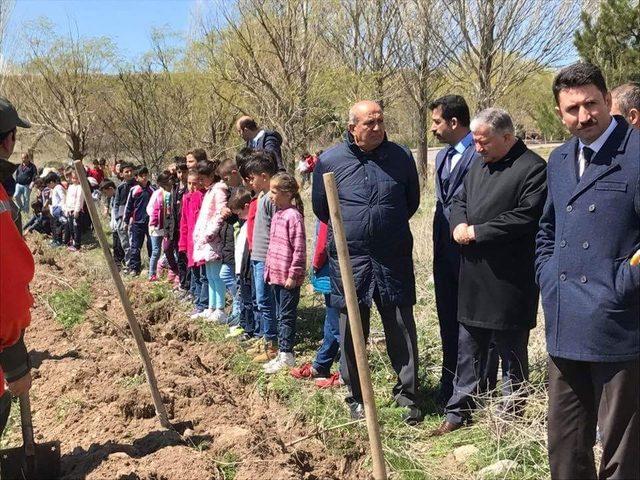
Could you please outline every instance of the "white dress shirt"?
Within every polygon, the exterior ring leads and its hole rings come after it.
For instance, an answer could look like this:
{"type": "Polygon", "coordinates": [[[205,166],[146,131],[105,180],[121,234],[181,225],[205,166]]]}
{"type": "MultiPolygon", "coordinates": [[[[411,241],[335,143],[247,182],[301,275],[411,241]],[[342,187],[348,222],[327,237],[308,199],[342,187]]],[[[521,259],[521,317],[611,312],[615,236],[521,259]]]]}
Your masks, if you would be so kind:
{"type": "Polygon", "coordinates": [[[597,154],[609,137],[617,125],[617,122],[612,115],[611,120],[609,125],[605,131],[595,141],[590,144],[585,144],[581,139],[579,142],[579,153],[578,157],[579,167],[579,176],[582,176],[586,167],[584,153],[583,155],[583,150],[585,146],[590,148],[594,152],[592,158],[597,154]]]}

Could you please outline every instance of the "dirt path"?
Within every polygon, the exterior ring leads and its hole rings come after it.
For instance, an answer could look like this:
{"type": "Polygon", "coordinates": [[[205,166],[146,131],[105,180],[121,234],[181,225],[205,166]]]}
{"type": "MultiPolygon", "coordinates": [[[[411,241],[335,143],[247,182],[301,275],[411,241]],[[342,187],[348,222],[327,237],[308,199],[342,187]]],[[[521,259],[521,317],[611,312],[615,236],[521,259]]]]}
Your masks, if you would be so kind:
{"type": "MultiPolygon", "coordinates": [[[[126,320],[108,282],[93,283],[94,299],[85,322],[67,331],[57,322],[45,300],[51,292],[77,283],[91,271],[84,267],[69,265],[67,252],[52,252],[38,245],[33,245],[37,268],[32,290],[37,301],[27,339],[34,367],[33,409],[37,441],[61,441],[63,478],[178,479],[213,479],[234,478],[238,480],[275,479],[360,479],[368,477],[359,464],[328,454],[319,440],[309,440],[287,448],[287,443],[309,433],[309,428],[290,416],[282,405],[230,371],[229,365],[235,345],[203,341],[199,326],[177,313],[172,298],[153,303],[147,283],[139,279],[132,286],[134,305],[145,314],[139,314],[163,397],[173,423],[189,438],[160,429],[134,345],[127,332],[126,320]]],[[[15,427],[12,435],[18,443],[15,427]]]]}

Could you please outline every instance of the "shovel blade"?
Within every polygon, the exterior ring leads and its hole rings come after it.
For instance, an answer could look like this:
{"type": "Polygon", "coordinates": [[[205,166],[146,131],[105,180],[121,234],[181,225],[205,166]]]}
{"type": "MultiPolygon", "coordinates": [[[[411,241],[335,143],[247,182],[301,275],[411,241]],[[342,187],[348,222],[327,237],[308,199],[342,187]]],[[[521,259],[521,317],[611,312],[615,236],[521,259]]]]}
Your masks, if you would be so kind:
{"type": "Polygon", "coordinates": [[[0,451],[0,478],[3,480],[54,480],[60,477],[60,442],[49,442],[35,445],[35,456],[26,457],[24,447],[11,448],[0,451]]]}

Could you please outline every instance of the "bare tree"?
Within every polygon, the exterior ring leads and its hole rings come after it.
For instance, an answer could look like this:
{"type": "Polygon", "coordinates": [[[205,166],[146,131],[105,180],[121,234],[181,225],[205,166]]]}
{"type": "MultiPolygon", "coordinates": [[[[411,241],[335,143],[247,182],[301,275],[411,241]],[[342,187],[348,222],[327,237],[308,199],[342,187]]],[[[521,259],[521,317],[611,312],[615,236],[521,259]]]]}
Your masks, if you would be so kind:
{"type": "Polygon", "coordinates": [[[321,58],[319,54],[317,26],[321,19],[321,2],[309,0],[239,0],[235,10],[222,9],[220,13],[226,20],[226,27],[223,31],[211,26],[206,27],[204,44],[209,53],[210,69],[224,81],[213,86],[214,93],[239,112],[253,114],[268,122],[282,134],[285,164],[290,168],[294,165],[291,155],[305,149],[312,136],[332,120],[327,105],[322,102],[321,83],[316,81],[321,68],[321,58]],[[229,85],[239,88],[244,101],[239,102],[229,85]]]}
{"type": "Polygon", "coordinates": [[[113,51],[110,41],[104,38],[83,39],[76,33],[71,33],[67,36],[57,36],[50,24],[40,23],[23,29],[25,35],[26,57],[17,82],[18,88],[25,102],[27,114],[33,123],[53,130],[58,133],[65,142],[70,156],[74,159],[81,159],[85,156],[87,140],[96,121],[98,108],[96,92],[105,86],[104,78],[102,74],[110,59],[113,51]]]}
{"type": "Polygon", "coordinates": [[[397,73],[401,59],[401,11],[403,2],[395,0],[339,0],[340,8],[333,11],[327,20],[322,34],[327,45],[338,54],[340,61],[352,71],[354,78],[352,94],[355,100],[359,100],[363,93],[362,82],[371,82],[373,95],[383,108],[393,96],[394,91],[386,85],[397,73]]]}
{"type": "Polygon", "coordinates": [[[419,172],[424,182],[428,177],[428,149],[427,132],[430,115],[429,105],[433,99],[434,93],[444,84],[444,76],[442,70],[446,57],[443,49],[439,47],[437,40],[437,31],[443,28],[441,20],[443,9],[442,3],[437,0],[405,0],[402,6],[401,20],[403,41],[402,64],[400,71],[404,86],[411,103],[415,107],[416,125],[414,134],[418,150],[417,161],[419,172]]]}
{"type": "Polygon", "coordinates": [[[15,5],[15,0],[0,0],[0,89],[1,91],[8,71],[8,65],[7,54],[9,50],[13,45],[12,39],[9,34],[9,21],[15,5]]]}
{"type": "Polygon", "coordinates": [[[443,3],[447,13],[441,22],[450,27],[440,38],[440,44],[445,47],[451,60],[448,65],[448,73],[454,81],[468,86],[473,93],[476,108],[481,109],[494,104],[498,99],[512,91],[533,75],[555,65],[568,57],[572,50],[571,37],[579,22],[580,2],[573,0],[453,0],[443,3]]]}

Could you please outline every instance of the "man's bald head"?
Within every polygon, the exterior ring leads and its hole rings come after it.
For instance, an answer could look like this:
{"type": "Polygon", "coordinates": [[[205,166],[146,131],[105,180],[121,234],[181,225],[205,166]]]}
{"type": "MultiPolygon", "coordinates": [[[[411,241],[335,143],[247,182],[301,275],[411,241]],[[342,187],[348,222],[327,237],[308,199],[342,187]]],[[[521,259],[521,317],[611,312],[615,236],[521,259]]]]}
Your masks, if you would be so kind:
{"type": "Polygon", "coordinates": [[[611,114],[624,116],[627,121],[633,126],[640,129],[640,83],[632,82],[621,85],[612,90],[612,103],[611,114]]]}
{"type": "Polygon", "coordinates": [[[385,131],[383,112],[379,104],[373,101],[366,100],[358,102],[351,107],[349,111],[349,118],[348,129],[353,137],[356,144],[362,150],[366,152],[374,150],[384,141],[385,131]]]}
{"type": "Polygon", "coordinates": [[[239,135],[246,141],[252,140],[259,131],[258,126],[254,118],[245,115],[240,117],[236,122],[236,129],[239,135]]]}

